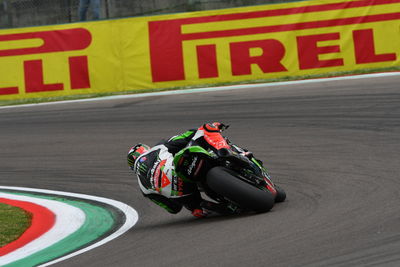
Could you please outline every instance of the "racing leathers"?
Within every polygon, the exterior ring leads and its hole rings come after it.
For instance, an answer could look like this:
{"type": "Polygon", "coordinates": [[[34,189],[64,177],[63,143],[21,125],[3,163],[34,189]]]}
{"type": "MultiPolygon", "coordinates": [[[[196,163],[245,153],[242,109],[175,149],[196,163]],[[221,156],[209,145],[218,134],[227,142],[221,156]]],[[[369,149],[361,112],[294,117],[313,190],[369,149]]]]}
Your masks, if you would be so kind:
{"type": "Polygon", "coordinates": [[[155,146],[145,153],[139,156],[135,162],[133,170],[137,175],[140,188],[144,196],[171,213],[176,214],[184,207],[191,211],[194,216],[199,217],[203,217],[207,215],[206,209],[203,209],[205,201],[202,198],[196,181],[190,181],[177,176],[175,172],[175,167],[173,163],[174,155],[193,142],[201,143],[202,147],[206,147],[215,150],[222,148],[228,148],[247,156],[251,154],[232,144],[226,139],[222,137],[221,132],[226,126],[220,123],[210,123],[204,125],[197,129],[190,130],[180,135],[175,136],[164,142],[155,146]]]}

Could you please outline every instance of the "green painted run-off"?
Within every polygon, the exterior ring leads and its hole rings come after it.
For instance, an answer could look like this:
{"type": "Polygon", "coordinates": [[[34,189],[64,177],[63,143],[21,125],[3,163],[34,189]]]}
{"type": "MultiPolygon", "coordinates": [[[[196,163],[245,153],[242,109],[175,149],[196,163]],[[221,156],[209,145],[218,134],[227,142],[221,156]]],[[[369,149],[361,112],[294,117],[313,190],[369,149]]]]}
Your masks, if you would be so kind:
{"type": "Polygon", "coordinates": [[[36,266],[73,252],[102,237],[111,229],[112,229],[116,221],[112,213],[104,207],[98,206],[82,201],[66,199],[61,197],[40,195],[23,193],[17,193],[13,192],[11,193],[33,197],[53,200],[62,202],[80,209],[85,213],[86,218],[84,223],[77,231],[49,247],[42,250],[27,257],[3,266],[10,267],[19,267],[23,266],[25,267],[36,266]]]}

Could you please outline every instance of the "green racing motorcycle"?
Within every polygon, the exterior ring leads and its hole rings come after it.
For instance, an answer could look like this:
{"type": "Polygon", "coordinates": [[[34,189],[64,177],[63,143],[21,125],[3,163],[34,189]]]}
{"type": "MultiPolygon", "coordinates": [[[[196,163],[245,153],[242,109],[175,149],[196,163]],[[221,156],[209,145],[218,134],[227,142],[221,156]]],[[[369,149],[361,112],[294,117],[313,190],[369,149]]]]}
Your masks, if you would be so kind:
{"type": "Polygon", "coordinates": [[[218,203],[219,205],[228,208],[213,210],[220,213],[266,212],[272,209],[275,203],[282,202],[286,200],[286,194],[284,190],[273,183],[266,169],[261,161],[252,156],[245,156],[230,149],[223,147],[217,150],[207,149],[199,142],[194,141],[188,146],[176,154],[174,158],[175,171],[178,176],[187,181],[196,182],[201,190],[210,198],[218,203]]]}

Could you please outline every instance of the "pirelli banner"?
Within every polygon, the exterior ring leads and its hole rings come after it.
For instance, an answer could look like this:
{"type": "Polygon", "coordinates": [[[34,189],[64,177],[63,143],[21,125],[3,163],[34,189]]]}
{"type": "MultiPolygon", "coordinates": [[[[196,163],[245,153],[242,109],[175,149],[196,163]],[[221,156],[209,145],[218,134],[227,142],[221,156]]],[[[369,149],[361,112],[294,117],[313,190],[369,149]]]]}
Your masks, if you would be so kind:
{"type": "Polygon", "coordinates": [[[361,69],[400,66],[400,0],[369,0],[347,1],[314,0],[287,4],[255,6],[251,7],[157,16],[40,27],[4,30],[0,31],[0,100],[112,92],[138,89],[165,88],[284,77],[310,75],[361,69]]]}

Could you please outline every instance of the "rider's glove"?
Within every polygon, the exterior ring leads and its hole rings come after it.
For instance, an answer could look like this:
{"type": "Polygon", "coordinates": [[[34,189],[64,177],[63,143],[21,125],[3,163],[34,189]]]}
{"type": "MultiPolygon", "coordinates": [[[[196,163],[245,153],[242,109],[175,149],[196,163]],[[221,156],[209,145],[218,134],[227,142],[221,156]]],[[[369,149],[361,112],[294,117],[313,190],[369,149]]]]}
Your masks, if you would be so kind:
{"type": "Polygon", "coordinates": [[[204,210],[200,208],[197,208],[192,211],[192,215],[198,218],[203,218],[207,216],[207,212],[204,210]]]}
{"type": "Polygon", "coordinates": [[[252,159],[253,155],[253,153],[249,151],[246,151],[239,154],[248,158],[248,159],[252,159]]]}
{"type": "Polygon", "coordinates": [[[203,125],[204,129],[210,132],[221,132],[229,127],[229,125],[226,125],[222,123],[218,122],[212,122],[214,123],[208,123],[203,125]]]}

